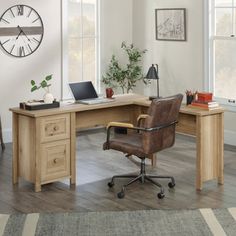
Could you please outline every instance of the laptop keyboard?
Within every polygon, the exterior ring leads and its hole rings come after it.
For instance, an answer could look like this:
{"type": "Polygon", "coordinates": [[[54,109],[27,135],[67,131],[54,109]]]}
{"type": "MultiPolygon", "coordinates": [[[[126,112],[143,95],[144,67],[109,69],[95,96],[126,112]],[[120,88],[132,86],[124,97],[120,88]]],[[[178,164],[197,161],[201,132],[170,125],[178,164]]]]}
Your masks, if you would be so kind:
{"type": "Polygon", "coordinates": [[[79,103],[90,104],[96,104],[107,103],[115,101],[113,100],[115,99],[101,98],[97,98],[95,99],[87,99],[78,101],[79,103]]]}

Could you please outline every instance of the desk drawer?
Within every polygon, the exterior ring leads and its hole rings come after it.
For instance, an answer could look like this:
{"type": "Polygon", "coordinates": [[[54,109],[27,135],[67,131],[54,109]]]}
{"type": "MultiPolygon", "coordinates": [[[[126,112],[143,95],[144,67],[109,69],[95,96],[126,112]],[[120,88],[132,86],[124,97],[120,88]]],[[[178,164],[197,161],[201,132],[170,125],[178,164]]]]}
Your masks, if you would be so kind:
{"type": "Polygon", "coordinates": [[[40,135],[41,139],[41,143],[46,142],[59,140],[64,139],[66,139],[70,137],[70,114],[62,114],[64,115],[50,116],[42,118],[41,117],[40,126],[41,133],[40,135]]]}
{"type": "Polygon", "coordinates": [[[52,180],[56,180],[64,177],[68,177],[70,174],[70,141],[68,140],[64,140],[60,141],[52,142],[48,144],[42,144],[41,147],[41,178],[42,183],[46,183],[51,181],[52,180]]]}

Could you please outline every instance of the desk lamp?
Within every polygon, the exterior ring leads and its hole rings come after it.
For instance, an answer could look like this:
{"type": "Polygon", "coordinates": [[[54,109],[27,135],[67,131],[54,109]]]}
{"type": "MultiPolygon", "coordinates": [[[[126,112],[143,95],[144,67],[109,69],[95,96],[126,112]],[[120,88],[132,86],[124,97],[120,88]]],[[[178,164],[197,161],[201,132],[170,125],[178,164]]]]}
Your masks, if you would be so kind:
{"type": "Polygon", "coordinates": [[[149,69],[147,74],[145,78],[151,80],[157,80],[157,96],[151,96],[150,95],[149,100],[157,99],[155,98],[160,98],[159,93],[159,81],[158,70],[158,66],[159,65],[155,64],[155,67],[153,63],[152,65],[149,69]]]}

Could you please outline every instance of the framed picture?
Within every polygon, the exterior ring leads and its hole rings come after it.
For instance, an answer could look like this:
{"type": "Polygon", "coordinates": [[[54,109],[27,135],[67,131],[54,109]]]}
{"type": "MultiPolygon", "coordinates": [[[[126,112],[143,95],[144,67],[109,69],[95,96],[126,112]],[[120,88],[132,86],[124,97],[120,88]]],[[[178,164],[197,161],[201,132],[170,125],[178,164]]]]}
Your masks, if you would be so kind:
{"type": "Polygon", "coordinates": [[[171,9],[165,8],[167,9],[155,9],[156,27],[156,40],[181,41],[186,41],[186,9],[184,8],[169,8],[171,9]]]}

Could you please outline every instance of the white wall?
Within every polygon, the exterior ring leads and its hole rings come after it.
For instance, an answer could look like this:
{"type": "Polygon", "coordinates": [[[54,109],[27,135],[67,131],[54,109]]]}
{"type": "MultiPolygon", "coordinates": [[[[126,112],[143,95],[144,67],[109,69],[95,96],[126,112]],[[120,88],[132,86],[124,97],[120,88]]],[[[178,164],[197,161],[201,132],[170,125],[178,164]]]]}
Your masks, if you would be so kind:
{"type": "MultiPolygon", "coordinates": [[[[7,55],[0,49],[1,72],[0,77],[1,82],[0,85],[0,112],[2,120],[4,140],[7,142],[11,140],[11,114],[8,107],[17,107],[20,101],[25,101],[32,98],[42,98],[43,94],[43,91],[38,91],[33,94],[30,91],[31,87],[30,82],[32,78],[36,81],[41,81],[47,74],[53,74],[53,85],[51,90],[56,98],[60,98],[61,82],[61,31],[60,22],[61,20],[60,15],[61,9],[59,0],[49,0],[51,1],[44,0],[40,1],[36,0],[21,0],[20,3],[33,7],[41,16],[44,24],[44,37],[42,43],[36,52],[29,56],[24,58],[15,58],[7,55]]],[[[0,15],[9,7],[19,3],[19,1],[15,0],[8,1],[6,0],[1,0],[0,9],[0,15]]]]}
{"type": "MultiPolygon", "coordinates": [[[[100,21],[101,29],[101,74],[105,74],[104,73],[111,58],[112,54],[114,54],[120,59],[121,63],[125,61],[124,55],[121,50],[121,44],[124,40],[128,43],[132,43],[132,28],[133,24],[132,20],[133,10],[133,0],[101,0],[101,23],[100,21]]],[[[102,89],[101,92],[104,92],[102,83],[101,85],[102,89]]]]}

